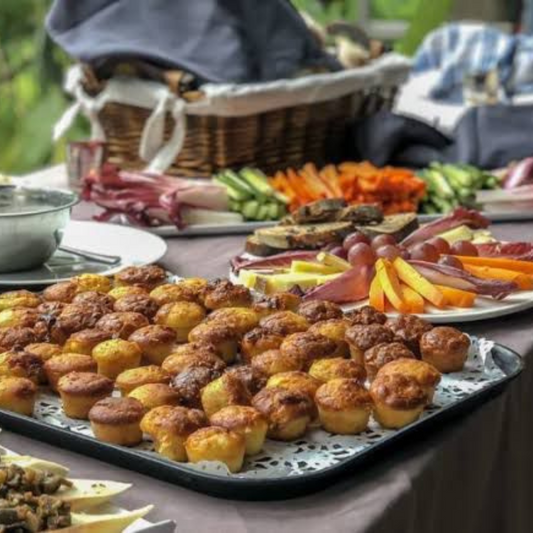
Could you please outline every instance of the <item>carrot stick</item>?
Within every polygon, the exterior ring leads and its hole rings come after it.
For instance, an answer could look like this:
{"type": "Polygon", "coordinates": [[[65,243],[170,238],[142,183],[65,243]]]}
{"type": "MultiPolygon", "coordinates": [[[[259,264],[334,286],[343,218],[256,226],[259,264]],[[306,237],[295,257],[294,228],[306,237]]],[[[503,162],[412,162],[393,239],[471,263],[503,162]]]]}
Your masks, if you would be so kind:
{"type": "Polygon", "coordinates": [[[412,313],[423,313],[425,304],[424,305],[424,300],[421,295],[408,286],[402,283],[401,287],[403,294],[404,299],[408,304],[412,313]]]}
{"type": "Polygon", "coordinates": [[[476,299],[476,294],[471,292],[446,286],[436,285],[437,288],[442,292],[445,297],[447,304],[454,307],[467,308],[473,307],[476,299]]]}
{"type": "Polygon", "coordinates": [[[475,266],[467,264],[464,264],[464,269],[477,277],[485,279],[492,279],[515,282],[521,290],[529,290],[533,288],[533,279],[531,276],[514,271],[498,268],[482,266],[475,266]]]}
{"type": "Polygon", "coordinates": [[[463,264],[477,266],[482,266],[500,268],[520,272],[526,274],[533,275],[533,262],[516,260],[506,258],[467,256],[456,256],[463,264]]]}
{"type": "Polygon", "coordinates": [[[385,308],[385,294],[381,285],[378,275],[375,275],[371,283],[369,291],[369,304],[373,307],[379,311],[384,312],[385,308]]]}

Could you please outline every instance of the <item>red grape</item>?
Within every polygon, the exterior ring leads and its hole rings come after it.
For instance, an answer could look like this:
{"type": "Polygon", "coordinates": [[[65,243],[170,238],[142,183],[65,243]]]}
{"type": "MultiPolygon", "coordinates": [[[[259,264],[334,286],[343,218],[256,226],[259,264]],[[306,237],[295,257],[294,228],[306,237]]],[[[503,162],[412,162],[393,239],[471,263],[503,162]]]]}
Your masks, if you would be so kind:
{"type": "Polygon", "coordinates": [[[382,234],[384,235],[381,235],[377,236],[373,239],[371,244],[372,248],[377,249],[383,246],[388,245],[395,245],[397,244],[395,238],[390,235],[382,234]]]}
{"type": "Polygon", "coordinates": [[[336,246],[329,251],[329,253],[338,257],[346,260],[347,258],[347,251],[341,246],[336,246]]]}
{"type": "Polygon", "coordinates": [[[441,256],[438,261],[438,263],[444,265],[457,268],[459,269],[463,269],[463,266],[460,260],[455,257],[451,255],[441,255],[441,256]]]}
{"type": "Polygon", "coordinates": [[[450,252],[450,246],[448,242],[444,239],[440,237],[434,237],[428,241],[428,244],[430,244],[435,247],[440,254],[449,254],[450,252]]]}
{"type": "Polygon", "coordinates": [[[348,260],[353,266],[372,265],[374,264],[376,259],[376,255],[374,251],[371,246],[365,243],[357,243],[349,250],[348,255],[348,260]]]}
{"type": "Polygon", "coordinates": [[[411,259],[411,255],[408,249],[402,246],[398,247],[398,248],[400,252],[400,257],[405,260],[407,260],[411,259]]]}
{"type": "Polygon", "coordinates": [[[346,251],[349,251],[355,244],[360,243],[370,244],[370,239],[364,234],[358,231],[355,231],[349,235],[344,239],[343,246],[346,251]]]}
{"type": "Polygon", "coordinates": [[[451,247],[451,252],[453,255],[468,256],[478,256],[478,252],[476,246],[469,241],[463,240],[462,241],[458,241],[454,243],[451,247]]]}
{"type": "Polygon", "coordinates": [[[393,260],[401,255],[401,251],[397,246],[391,245],[384,245],[377,249],[375,252],[378,257],[384,258],[388,259],[392,261],[393,260]]]}
{"type": "Polygon", "coordinates": [[[435,247],[428,243],[421,243],[413,246],[410,250],[411,259],[425,261],[433,263],[437,262],[439,258],[440,254],[435,247]]]}

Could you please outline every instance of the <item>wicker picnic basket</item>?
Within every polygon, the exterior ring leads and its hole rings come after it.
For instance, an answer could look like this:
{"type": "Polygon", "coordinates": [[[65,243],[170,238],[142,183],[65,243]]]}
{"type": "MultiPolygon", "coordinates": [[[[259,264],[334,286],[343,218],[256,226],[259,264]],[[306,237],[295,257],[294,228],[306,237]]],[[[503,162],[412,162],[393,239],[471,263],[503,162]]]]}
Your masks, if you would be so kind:
{"type": "Polygon", "coordinates": [[[338,161],[342,153],[347,125],[355,118],[361,118],[391,107],[398,87],[406,79],[410,65],[408,60],[395,54],[390,54],[368,66],[342,72],[312,75],[297,79],[249,85],[202,85],[202,98],[193,102],[185,102],[161,85],[141,80],[129,81],[117,79],[107,84],[104,92],[88,96],[81,76],[67,88],[77,97],[80,110],[90,118],[93,125],[93,139],[106,141],[108,161],[130,169],[144,169],[178,175],[209,176],[220,169],[250,166],[271,172],[292,166],[299,167],[309,161],[318,165],[338,161]]]}

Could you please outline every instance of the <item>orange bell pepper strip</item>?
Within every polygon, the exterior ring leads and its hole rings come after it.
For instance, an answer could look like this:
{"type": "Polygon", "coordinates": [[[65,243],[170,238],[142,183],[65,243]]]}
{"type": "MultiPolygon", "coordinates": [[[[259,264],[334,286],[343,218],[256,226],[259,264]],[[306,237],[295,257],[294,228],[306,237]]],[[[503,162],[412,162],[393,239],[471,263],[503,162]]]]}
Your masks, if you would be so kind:
{"type": "Polygon", "coordinates": [[[380,258],[376,263],[376,269],[380,284],[384,292],[386,297],[393,307],[401,313],[410,313],[410,308],[404,297],[397,274],[389,261],[380,258]]]}
{"type": "Polygon", "coordinates": [[[476,297],[476,294],[472,292],[446,286],[436,285],[437,288],[442,292],[446,299],[446,303],[450,306],[462,308],[470,308],[474,306],[476,297]]]}
{"type": "Polygon", "coordinates": [[[373,279],[370,286],[369,293],[369,304],[376,309],[381,312],[385,312],[385,294],[381,285],[378,275],[376,274],[373,279]]]}
{"type": "Polygon", "coordinates": [[[523,273],[524,274],[533,275],[533,262],[516,260],[505,258],[471,256],[456,256],[464,265],[481,266],[505,269],[523,273]]]}
{"type": "Polygon", "coordinates": [[[425,305],[423,297],[418,293],[410,287],[402,283],[401,287],[403,294],[405,300],[408,304],[412,313],[423,313],[425,305]]]}
{"type": "Polygon", "coordinates": [[[533,277],[516,271],[499,268],[480,266],[475,266],[467,264],[463,264],[464,269],[477,277],[485,279],[491,279],[515,282],[521,290],[529,290],[533,288],[533,277]]]}

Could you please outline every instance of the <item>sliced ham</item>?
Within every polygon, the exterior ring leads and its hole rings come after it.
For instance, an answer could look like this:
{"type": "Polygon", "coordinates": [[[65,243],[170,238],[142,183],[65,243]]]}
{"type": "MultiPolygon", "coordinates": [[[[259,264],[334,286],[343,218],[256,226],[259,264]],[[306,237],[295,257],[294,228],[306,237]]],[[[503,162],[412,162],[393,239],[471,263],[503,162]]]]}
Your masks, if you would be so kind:
{"type": "Polygon", "coordinates": [[[484,257],[498,257],[526,261],[533,261],[533,242],[497,242],[495,243],[489,243],[477,244],[476,246],[479,256],[484,257]]]}

